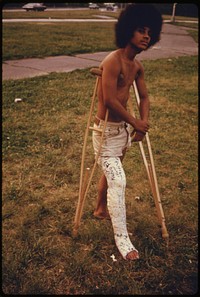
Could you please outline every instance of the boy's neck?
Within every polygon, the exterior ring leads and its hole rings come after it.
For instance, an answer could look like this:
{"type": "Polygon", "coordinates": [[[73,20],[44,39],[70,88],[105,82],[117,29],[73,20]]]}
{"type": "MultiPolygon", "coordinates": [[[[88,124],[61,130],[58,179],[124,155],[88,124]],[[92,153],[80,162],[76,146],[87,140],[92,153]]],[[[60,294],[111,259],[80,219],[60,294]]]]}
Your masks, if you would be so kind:
{"type": "Polygon", "coordinates": [[[128,60],[133,61],[137,54],[139,54],[139,51],[138,50],[133,48],[132,46],[128,45],[123,49],[123,56],[128,60]]]}

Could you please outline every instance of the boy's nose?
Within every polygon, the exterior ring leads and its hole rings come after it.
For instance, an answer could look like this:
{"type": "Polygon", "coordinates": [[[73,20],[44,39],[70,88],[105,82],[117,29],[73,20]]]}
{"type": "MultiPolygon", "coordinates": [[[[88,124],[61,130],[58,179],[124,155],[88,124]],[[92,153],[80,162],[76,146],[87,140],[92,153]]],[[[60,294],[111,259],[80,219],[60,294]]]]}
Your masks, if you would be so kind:
{"type": "Polygon", "coordinates": [[[147,31],[144,35],[144,36],[146,39],[150,39],[150,37],[147,31]]]}

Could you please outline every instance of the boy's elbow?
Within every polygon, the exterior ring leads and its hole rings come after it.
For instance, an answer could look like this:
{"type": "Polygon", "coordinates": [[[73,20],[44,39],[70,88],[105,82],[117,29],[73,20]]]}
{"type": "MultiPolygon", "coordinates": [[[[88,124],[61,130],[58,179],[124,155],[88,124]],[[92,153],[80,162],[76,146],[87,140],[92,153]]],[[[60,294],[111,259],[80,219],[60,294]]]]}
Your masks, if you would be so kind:
{"type": "Polygon", "coordinates": [[[140,101],[143,102],[148,102],[149,100],[149,96],[145,94],[146,95],[140,95],[140,101]]]}
{"type": "Polygon", "coordinates": [[[105,97],[104,100],[104,104],[106,107],[107,108],[111,108],[112,106],[112,101],[109,97],[105,97]]]}

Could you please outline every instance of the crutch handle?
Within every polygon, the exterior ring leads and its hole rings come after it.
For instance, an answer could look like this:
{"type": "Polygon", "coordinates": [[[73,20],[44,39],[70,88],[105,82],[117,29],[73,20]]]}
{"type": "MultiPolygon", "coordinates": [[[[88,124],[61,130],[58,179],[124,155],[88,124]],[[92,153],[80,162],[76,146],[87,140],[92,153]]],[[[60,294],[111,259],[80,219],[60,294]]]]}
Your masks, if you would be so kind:
{"type": "Polygon", "coordinates": [[[89,129],[92,130],[102,133],[103,130],[99,128],[97,128],[90,126],[89,129]]]}
{"type": "MultiPolygon", "coordinates": [[[[99,68],[91,68],[90,71],[91,74],[101,77],[102,75],[103,70],[99,68]]],[[[125,78],[124,77],[124,76],[121,72],[119,75],[120,80],[121,79],[125,78]]]]}

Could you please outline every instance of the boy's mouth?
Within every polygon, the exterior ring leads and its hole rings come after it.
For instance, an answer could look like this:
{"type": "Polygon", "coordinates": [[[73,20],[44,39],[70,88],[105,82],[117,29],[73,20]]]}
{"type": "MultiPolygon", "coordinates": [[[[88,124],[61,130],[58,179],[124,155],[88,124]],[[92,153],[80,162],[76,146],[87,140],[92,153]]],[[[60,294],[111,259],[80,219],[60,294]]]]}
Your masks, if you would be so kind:
{"type": "Polygon", "coordinates": [[[144,41],[142,41],[141,44],[145,46],[148,46],[148,42],[144,41]]]}

